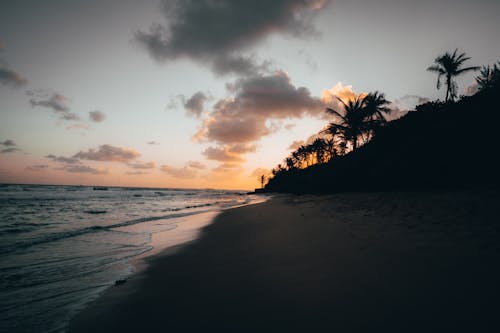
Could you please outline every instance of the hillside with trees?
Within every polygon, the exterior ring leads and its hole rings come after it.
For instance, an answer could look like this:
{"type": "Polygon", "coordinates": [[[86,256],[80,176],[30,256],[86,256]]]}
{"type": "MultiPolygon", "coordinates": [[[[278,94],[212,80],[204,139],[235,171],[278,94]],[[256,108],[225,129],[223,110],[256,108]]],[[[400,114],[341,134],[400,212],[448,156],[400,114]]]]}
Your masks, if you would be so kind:
{"type": "Polygon", "coordinates": [[[498,187],[500,183],[499,133],[500,119],[500,63],[492,66],[463,66],[469,58],[455,51],[436,57],[435,64],[427,69],[438,74],[437,88],[441,88],[442,78],[446,87],[445,101],[434,101],[419,105],[398,120],[387,121],[391,110],[384,94],[377,92],[364,94],[347,101],[339,99],[342,109],[327,108],[325,112],[331,116],[332,120],[318,138],[308,145],[303,145],[287,157],[282,165],[277,166],[265,187],[266,191],[300,193],[329,193],[343,191],[365,191],[482,188],[498,187]],[[454,78],[468,71],[479,71],[476,78],[477,92],[471,96],[462,96],[457,101],[457,85],[454,78]]]}

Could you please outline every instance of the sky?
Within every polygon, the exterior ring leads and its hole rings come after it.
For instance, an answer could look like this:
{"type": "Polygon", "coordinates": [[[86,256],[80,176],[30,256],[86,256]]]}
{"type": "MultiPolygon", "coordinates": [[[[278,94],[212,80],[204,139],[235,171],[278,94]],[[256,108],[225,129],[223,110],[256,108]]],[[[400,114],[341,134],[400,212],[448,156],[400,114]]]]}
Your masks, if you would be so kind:
{"type": "MultiPolygon", "coordinates": [[[[291,152],[291,147],[305,142],[328,123],[325,107],[338,108],[335,96],[346,97],[364,92],[381,91],[400,113],[420,102],[444,98],[445,89],[436,90],[436,74],[426,71],[438,55],[457,49],[471,57],[469,65],[488,65],[499,61],[500,2],[491,0],[468,1],[462,0],[405,1],[400,0],[303,0],[248,1],[211,0],[157,1],[106,0],[70,1],[47,0],[43,1],[2,1],[0,5],[0,183],[16,183],[203,188],[252,189],[259,186],[259,176],[278,164],[291,152]]],[[[474,73],[469,73],[457,79],[461,95],[474,88],[474,73]]]]}

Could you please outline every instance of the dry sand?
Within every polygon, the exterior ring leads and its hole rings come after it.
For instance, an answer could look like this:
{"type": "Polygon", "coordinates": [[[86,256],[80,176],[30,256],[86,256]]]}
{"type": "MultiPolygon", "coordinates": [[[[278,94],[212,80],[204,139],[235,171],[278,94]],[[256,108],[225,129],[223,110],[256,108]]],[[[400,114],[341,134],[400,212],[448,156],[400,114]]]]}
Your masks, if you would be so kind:
{"type": "Polygon", "coordinates": [[[500,220],[498,216],[500,196],[497,192],[467,192],[389,193],[354,193],[325,196],[280,196],[262,204],[227,210],[217,217],[214,223],[204,229],[201,239],[170,255],[158,255],[149,260],[149,266],[126,283],[112,288],[71,322],[70,332],[103,332],[156,331],[175,332],[198,331],[221,332],[286,332],[290,331],[379,332],[489,332],[500,331],[500,286],[500,220]]]}

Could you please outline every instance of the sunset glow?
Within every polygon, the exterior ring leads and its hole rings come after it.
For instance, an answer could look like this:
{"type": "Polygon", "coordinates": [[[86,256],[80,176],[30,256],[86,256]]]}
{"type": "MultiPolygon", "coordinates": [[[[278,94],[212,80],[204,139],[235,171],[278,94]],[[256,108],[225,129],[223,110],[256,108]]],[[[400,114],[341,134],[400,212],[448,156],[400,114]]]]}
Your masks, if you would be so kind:
{"type": "MultiPolygon", "coordinates": [[[[489,56],[500,54],[495,29],[489,29],[497,20],[498,5],[478,6],[461,1],[451,10],[438,3],[422,17],[409,16],[397,6],[384,6],[383,13],[376,7],[358,13],[348,1],[335,3],[322,1],[289,1],[269,5],[257,22],[250,13],[251,6],[228,6],[227,12],[244,24],[236,26],[219,12],[208,6],[203,21],[196,21],[195,10],[188,4],[173,7],[157,1],[138,2],[94,1],[76,4],[53,2],[4,5],[0,15],[0,68],[1,74],[0,97],[0,183],[82,184],[127,186],[252,189],[259,186],[258,174],[282,162],[294,144],[305,142],[328,124],[329,119],[324,111],[326,107],[340,108],[338,97],[346,101],[364,92],[379,90],[385,93],[395,109],[408,110],[421,101],[433,100],[441,95],[435,89],[434,77],[423,71],[436,53],[456,45],[454,36],[468,34],[460,46],[479,63],[491,63],[489,56]],[[437,23],[467,11],[463,7],[471,9],[468,20],[449,24],[441,39],[428,40],[437,23]],[[392,41],[397,50],[380,47],[379,41],[392,41]],[[386,23],[372,30],[374,21],[386,23]],[[398,20],[405,20],[405,26],[395,25],[398,20]],[[206,25],[211,19],[221,24],[206,25]]],[[[473,73],[459,79],[460,94],[472,87],[473,73]]],[[[431,4],[421,4],[422,10],[431,4]]]]}

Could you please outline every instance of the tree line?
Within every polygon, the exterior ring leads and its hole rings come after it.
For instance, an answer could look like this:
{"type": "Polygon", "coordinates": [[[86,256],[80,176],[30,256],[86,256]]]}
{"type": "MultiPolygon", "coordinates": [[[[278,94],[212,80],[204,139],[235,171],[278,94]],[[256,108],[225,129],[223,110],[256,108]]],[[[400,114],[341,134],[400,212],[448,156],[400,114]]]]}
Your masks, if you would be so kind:
{"type": "MultiPolygon", "coordinates": [[[[357,148],[373,139],[381,128],[387,125],[389,121],[387,116],[391,114],[390,103],[382,92],[375,91],[366,94],[362,94],[350,100],[344,100],[338,97],[341,107],[340,109],[326,108],[325,112],[333,118],[323,131],[318,133],[324,137],[319,137],[309,144],[301,145],[284,159],[284,163],[272,169],[273,177],[283,172],[307,168],[313,165],[331,163],[337,156],[342,156],[357,150],[357,148]]],[[[470,71],[479,71],[479,75],[475,79],[478,91],[490,90],[500,85],[500,62],[490,66],[463,66],[470,58],[456,49],[453,53],[447,52],[437,57],[432,65],[427,70],[438,74],[437,83],[437,89],[441,88],[443,78],[446,90],[444,103],[452,103],[456,100],[458,87],[455,78],[470,71]]],[[[443,102],[436,101],[427,103],[431,106],[443,102]]]]}

